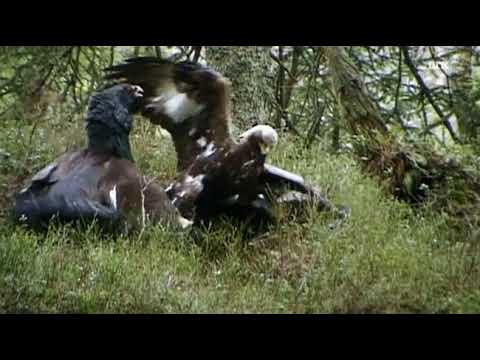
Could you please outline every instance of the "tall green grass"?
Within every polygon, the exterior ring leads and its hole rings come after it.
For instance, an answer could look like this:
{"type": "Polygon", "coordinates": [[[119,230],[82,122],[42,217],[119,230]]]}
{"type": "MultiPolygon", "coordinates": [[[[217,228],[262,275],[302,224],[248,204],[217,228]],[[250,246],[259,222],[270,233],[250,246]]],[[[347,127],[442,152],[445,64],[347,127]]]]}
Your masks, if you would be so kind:
{"type": "MultiPolygon", "coordinates": [[[[417,212],[385,195],[374,180],[366,178],[348,155],[330,155],[320,144],[308,150],[288,137],[283,137],[270,162],[302,175],[321,188],[332,202],[350,207],[350,217],[340,226],[332,228],[330,215],[310,211],[304,221],[286,219],[266,233],[245,241],[237,227],[225,222],[194,237],[159,226],[148,228],[139,239],[138,234],[116,238],[101,236],[94,226],[82,230],[68,226],[52,226],[45,236],[11,224],[4,210],[0,222],[0,312],[65,313],[439,313],[476,312],[480,311],[479,251],[475,242],[461,241],[449,230],[443,217],[426,212],[417,212]]],[[[11,195],[23,180],[73,144],[83,144],[82,122],[40,124],[29,145],[30,125],[8,120],[2,124],[0,150],[10,155],[2,157],[0,181],[3,209],[11,203],[11,195]]],[[[175,158],[171,141],[155,135],[155,129],[140,121],[132,137],[134,152],[138,165],[147,173],[166,183],[175,173],[175,158]]]]}

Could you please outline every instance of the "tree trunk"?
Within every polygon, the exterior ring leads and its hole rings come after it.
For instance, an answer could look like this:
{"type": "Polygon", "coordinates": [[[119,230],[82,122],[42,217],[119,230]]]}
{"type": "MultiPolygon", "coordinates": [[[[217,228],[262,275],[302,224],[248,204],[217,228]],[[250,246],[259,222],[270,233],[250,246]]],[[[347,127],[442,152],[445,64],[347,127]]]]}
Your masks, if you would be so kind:
{"type": "Polygon", "coordinates": [[[472,95],[473,85],[473,71],[472,73],[473,49],[471,46],[457,47],[457,53],[454,55],[450,64],[452,69],[451,76],[451,86],[454,104],[453,109],[457,119],[458,129],[462,140],[469,142],[477,138],[477,118],[480,114],[476,108],[475,102],[472,95]]]}
{"type": "Polygon", "coordinates": [[[343,47],[323,47],[323,53],[331,72],[334,93],[338,103],[340,119],[351,136],[355,153],[367,174],[373,174],[389,192],[399,199],[414,203],[424,202],[427,198],[433,202],[433,209],[451,214],[452,224],[463,230],[468,226],[472,229],[480,224],[478,213],[480,194],[480,182],[477,176],[465,170],[461,164],[444,158],[425,145],[419,144],[404,144],[387,129],[378,108],[369,95],[359,71],[349,58],[343,47]]]}
{"type": "Polygon", "coordinates": [[[266,47],[254,46],[211,46],[206,48],[206,58],[210,66],[219,71],[232,82],[233,92],[232,104],[233,118],[233,126],[240,130],[244,130],[255,124],[268,122],[270,118],[270,102],[273,86],[271,78],[268,75],[271,69],[271,61],[269,57],[269,49],[266,47]]]}
{"type": "Polygon", "coordinates": [[[288,112],[291,102],[294,88],[298,81],[299,75],[300,58],[303,51],[303,47],[297,46],[289,47],[291,50],[290,60],[286,60],[284,50],[288,47],[280,46],[278,48],[278,57],[273,54],[269,55],[279,64],[277,72],[275,89],[276,111],[274,118],[275,127],[280,128],[285,127],[297,134],[298,133],[293,124],[288,112]]]}

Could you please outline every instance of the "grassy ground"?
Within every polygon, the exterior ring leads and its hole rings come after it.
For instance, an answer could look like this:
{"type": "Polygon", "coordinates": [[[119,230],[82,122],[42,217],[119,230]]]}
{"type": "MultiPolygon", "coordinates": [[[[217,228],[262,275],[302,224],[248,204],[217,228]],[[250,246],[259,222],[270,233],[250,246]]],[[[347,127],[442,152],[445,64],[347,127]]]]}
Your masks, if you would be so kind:
{"type": "MultiPolygon", "coordinates": [[[[52,227],[47,236],[35,234],[11,224],[5,216],[12,192],[28,176],[73,144],[82,144],[83,124],[78,122],[53,125],[39,124],[30,144],[31,126],[3,121],[0,138],[0,205],[4,210],[0,219],[0,312],[71,313],[392,313],[480,312],[479,249],[469,242],[451,242],[453,236],[440,216],[418,215],[405,205],[387,198],[373,180],[365,178],[347,155],[330,156],[319,146],[308,151],[298,150],[298,145],[284,138],[272,158],[273,163],[303,175],[311,182],[320,185],[332,201],[350,206],[351,216],[342,226],[332,230],[328,226],[331,221],[325,214],[312,213],[305,222],[285,221],[268,233],[245,243],[236,228],[226,223],[205,233],[202,242],[194,242],[189,236],[158,227],[147,229],[140,239],[135,234],[127,238],[102,239],[94,228],[81,231],[68,227],[52,227]]],[[[170,141],[154,135],[145,123],[138,123],[133,137],[134,151],[139,167],[165,180],[174,176],[175,160],[170,141]]]]}

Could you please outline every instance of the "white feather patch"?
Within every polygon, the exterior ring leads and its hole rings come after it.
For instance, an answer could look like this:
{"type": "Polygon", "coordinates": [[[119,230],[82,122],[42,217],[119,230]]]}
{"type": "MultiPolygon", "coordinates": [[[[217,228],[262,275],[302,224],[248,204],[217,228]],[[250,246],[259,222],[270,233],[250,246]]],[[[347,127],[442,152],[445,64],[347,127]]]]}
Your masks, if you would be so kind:
{"type": "Polygon", "coordinates": [[[45,180],[45,179],[49,177],[52,172],[57,168],[57,163],[54,163],[49,165],[40,171],[32,178],[32,182],[45,180]]]}
{"type": "Polygon", "coordinates": [[[275,147],[277,145],[278,141],[278,134],[272,127],[268,126],[265,126],[261,129],[263,142],[269,146],[271,148],[275,147]]]}
{"type": "Polygon", "coordinates": [[[255,160],[251,160],[247,162],[242,165],[242,168],[248,167],[254,164],[255,162],[255,160]]]}
{"type": "Polygon", "coordinates": [[[110,192],[109,191],[109,195],[111,202],[111,203],[115,210],[117,210],[117,197],[116,184],[110,192]]]}
{"type": "Polygon", "coordinates": [[[177,219],[182,229],[185,229],[193,225],[193,221],[191,221],[179,215],[177,219]]]}
{"type": "Polygon", "coordinates": [[[214,144],[213,143],[209,143],[206,149],[202,154],[202,156],[207,157],[208,157],[215,153],[216,149],[214,144]]]}
{"type": "Polygon", "coordinates": [[[281,177],[290,181],[291,181],[295,182],[304,184],[304,178],[299,175],[288,172],[280,168],[279,168],[272,166],[266,165],[267,171],[272,174],[278,177],[281,177]]]}
{"type": "Polygon", "coordinates": [[[270,146],[275,146],[278,142],[278,134],[271,126],[265,125],[257,125],[240,135],[240,140],[247,140],[250,136],[255,135],[259,136],[262,141],[270,146]]]}
{"type": "Polygon", "coordinates": [[[202,137],[198,139],[197,142],[198,145],[203,148],[204,147],[206,146],[207,142],[206,138],[204,137],[202,137]]]}
{"type": "Polygon", "coordinates": [[[202,182],[205,176],[206,175],[199,175],[194,178],[190,176],[187,176],[186,180],[185,178],[185,185],[190,186],[195,193],[198,193],[202,191],[204,187],[202,182]]]}
{"type": "Polygon", "coordinates": [[[233,202],[237,201],[240,197],[240,196],[241,195],[237,194],[233,196],[228,199],[228,200],[233,202]]]}
{"type": "Polygon", "coordinates": [[[197,103],[193,100],[189,98],[186,94],[179,94],[174,96],[167,100],[164,104],[164,108],[165,114],[171,118],[175,123],[180,123],[189,118],[196,115],[202,111],[205,106],[197,103]]]}

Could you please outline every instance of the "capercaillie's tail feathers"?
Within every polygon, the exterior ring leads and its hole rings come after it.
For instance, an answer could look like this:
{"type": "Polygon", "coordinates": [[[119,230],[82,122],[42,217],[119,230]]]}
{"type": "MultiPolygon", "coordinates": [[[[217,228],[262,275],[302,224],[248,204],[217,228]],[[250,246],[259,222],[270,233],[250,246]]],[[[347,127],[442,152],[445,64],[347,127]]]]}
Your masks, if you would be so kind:
{"type": "Polygon", "coordinates": [[[69,222],[78,220],[89,221],[96,220],[103,224],[112,224],[116,222],[120,219],[120,212],[112,206],[106,205],[83,197],[79,197],[70,199],[63,197],[39,196],[29,191],[27,191],[20,194],[16,197],[13,212],[14,221],[27,224],[35,227],[47,224],[52,218],[56,218],[62,222],[69,222]]]}

